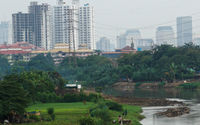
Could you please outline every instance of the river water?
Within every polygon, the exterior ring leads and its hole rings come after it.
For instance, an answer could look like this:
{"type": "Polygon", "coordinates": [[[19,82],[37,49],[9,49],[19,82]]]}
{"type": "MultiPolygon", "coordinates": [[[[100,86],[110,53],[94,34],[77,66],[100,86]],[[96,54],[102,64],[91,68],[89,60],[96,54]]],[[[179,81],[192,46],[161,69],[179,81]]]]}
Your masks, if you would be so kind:
{"type": "Polygon", "coordinates": [[[110,90],[105,92],[108,94],[109,94],[117,96],[123,96],[149,98],[166,98],[170,100],[182,101],[183,102],[187,104],[189,104],[189,106],[191,110],[190,114],[188,114],[178,117],[171,118],[163,117],[159,117],[155,115],[156,113],[161,112],[167,110],[167,108],[172,108],[170,107],[143,107],[143,113],[142,113],[146,118],[141,121],[141,124],[146,125],[200,125],[200,91],[186,90],[175,89],[171,89],[165,90],[167,89],[149,90],[142,90],[138,89],[131,92],[124,92],[108,89],[110,90]]]}

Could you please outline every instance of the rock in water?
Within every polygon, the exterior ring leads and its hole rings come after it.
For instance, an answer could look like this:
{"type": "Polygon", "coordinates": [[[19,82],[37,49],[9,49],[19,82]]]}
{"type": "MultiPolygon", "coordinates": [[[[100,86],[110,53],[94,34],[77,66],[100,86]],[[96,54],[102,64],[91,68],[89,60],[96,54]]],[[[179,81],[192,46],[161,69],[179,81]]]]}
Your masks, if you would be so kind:
{"type": "Polygon", "coordinates": [[[173,117],[181,116],[185,114],[189,114],[190,112],[190,108],[186,107],[180,107],[176,108],[170,108],[166,110],[168,111],[157,113],[156,115],[160,116],[173,117]]]}

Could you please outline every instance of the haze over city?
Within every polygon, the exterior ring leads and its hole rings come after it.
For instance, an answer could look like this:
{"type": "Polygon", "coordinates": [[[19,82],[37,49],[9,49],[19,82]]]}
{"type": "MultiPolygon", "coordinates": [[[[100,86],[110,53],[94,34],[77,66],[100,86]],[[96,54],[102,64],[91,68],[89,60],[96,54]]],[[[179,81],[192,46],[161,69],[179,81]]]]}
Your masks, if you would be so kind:
{"type": "MultiPolygon", "coordinates": [[[[83,3],[89,3],[94,6],[95,26],[97,41],[99,37],[105,36],[109,38],[112,42],[116,42],[116,36],[122,33],[127,29],[132,29],[139,28],[144,38],[155,38],[155,33],[156,29],[160,24],[173,26],[175,31],[176,21],[176,17],[181,16],[193,16],[193,26],[198,26],[193,29],[195,34],[199,35],[200,29],[197,23],[200,23],[199,18],[200,15],[199,8],[200,1],[196,0],[82,0],[83,3]]],[[[12,13],[23,11],[21,12],[27,12],[27,7],[32,0],[0,0],[0,20],[3,21],[7,21],[7,20],[11,21],[11,17],[12,13]]],[[[48,3],[52,5],[56,5],[56,0],[39,0],[38,3],[48,3]]],[[[70,0],[66,0],[67,3],[70,0]]]]}

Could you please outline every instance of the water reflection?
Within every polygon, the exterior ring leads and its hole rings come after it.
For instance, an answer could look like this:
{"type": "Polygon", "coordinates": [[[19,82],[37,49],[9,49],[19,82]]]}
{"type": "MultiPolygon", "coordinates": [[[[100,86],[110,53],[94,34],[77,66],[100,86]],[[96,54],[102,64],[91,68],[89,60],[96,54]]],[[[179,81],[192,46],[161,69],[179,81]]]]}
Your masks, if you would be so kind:
{"type": "Polygon", "coordinates": [[[183,102],[191,105],[189,106],[191,110],[190,114],[185,115],[178,117],[173,118],[161,117],[156,116],[155,113],[165,111],[165,110],[170,107],[143,107],[143,116],[144,114],[146,118],[140,122],[144,125],[200,125],[200,91],[194,90],[173,89],[157,89],[147,90],[137,89],[133,91],[125,92],[114,90],[109,89],[104,91],[107,95],[108,94],[116,96],[129,97],[148,98],[167,98],[175,100],[179,99],[179,101],[185,101],[183,102]]]}
{"type": "Polygon", "coordinates": [[[136,89],[132,91],[120,91],[112,89],[107,89],[103,91],[105,92],[103,93],[105,93],[109,95],[129,97],[133,97],[146,98],[174,98],[187,99],[192,100],[190,99],[195,99],[200,100],[200,91],[196,90],[191,90],[175,89],[146,89],[148,90],[140,89],[136,89]]]}

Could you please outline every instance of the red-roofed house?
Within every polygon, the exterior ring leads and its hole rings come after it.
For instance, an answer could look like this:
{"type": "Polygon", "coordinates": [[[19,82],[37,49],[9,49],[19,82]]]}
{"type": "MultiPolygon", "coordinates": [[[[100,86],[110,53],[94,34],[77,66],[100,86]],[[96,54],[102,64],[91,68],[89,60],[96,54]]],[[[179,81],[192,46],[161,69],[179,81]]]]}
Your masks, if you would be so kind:
{"type": "Polygon", "coordinates": [[[12,63],[15,61],[29,61],[31,56],[30,55],[32,51],[40,50],[44,50],[44,49],[37,47],[29,43],[25,42],[16,42],[18,43],[11,44],[5,45],[7,44],[0,45],[0,55],[5,55],[8,59],[9,62],[12,63]]]}

